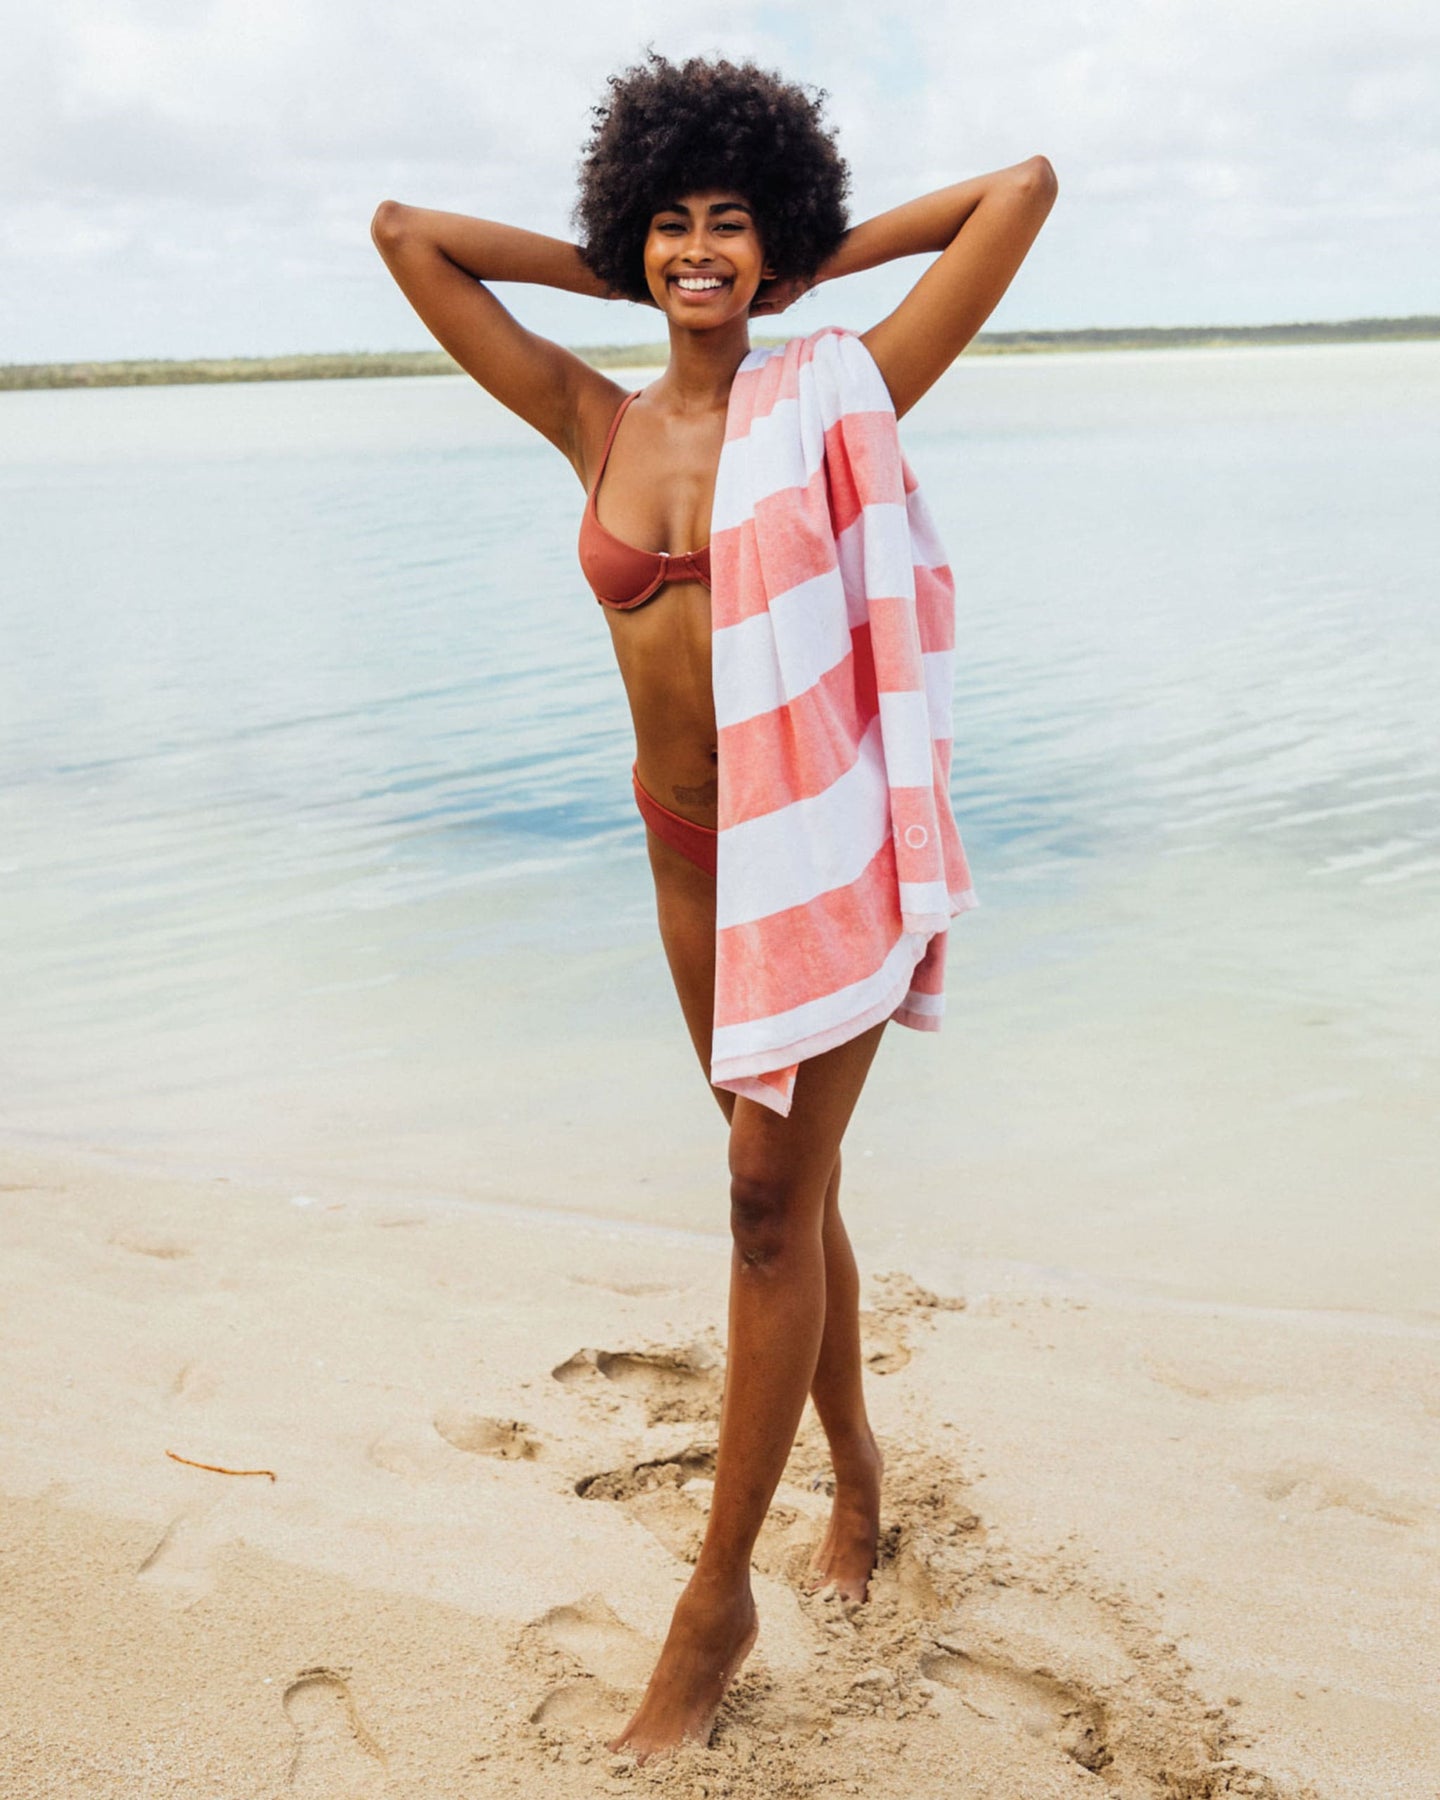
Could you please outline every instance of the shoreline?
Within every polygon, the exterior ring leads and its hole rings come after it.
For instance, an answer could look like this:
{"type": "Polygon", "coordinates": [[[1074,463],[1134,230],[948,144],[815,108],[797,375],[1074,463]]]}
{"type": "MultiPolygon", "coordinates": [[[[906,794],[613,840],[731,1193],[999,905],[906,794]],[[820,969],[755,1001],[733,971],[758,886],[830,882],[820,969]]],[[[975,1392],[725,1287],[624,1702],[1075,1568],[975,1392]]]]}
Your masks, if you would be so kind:
{"type": "MultiPolygon", "coordinates": [[[[551,1230],[632,1242],[638,1248],[707,1252],[729,1248],[725,1230],[686,1229],[664,1221],[515,1196],[405,1188],[393,1183],[365,1187],[345,1173],[317,1183],[313,1170],[285,1181],[276,1170],[251,1169],[233,1174],[144,1152],[0,1129],[0,1167],[17,1158],[56,1159],[89,1172],[97,1181],[109,1178],[231,1187],[303,1209],[344,1205],[371,1211],[410,1207],[442,1219],[459,1216],[532,1230],[551,1230]]],[[[1217,1294],[1182,1294],[1136,1277],[1107,1274],[1099,1269],[977,1254],[963,1259],[964,1284],[969,1292],[1020,1294],[1050,1302],[1109,1305],[1119,1311],[1352,1330],[1362,1334],[1440,1343],[1440,1312],[1246,1301],[1217,1294]]]]}
{"type": "MultiPolygon", "coordinates": [[[[0,364],[0,392],[123,386],[180,385],[331,379],[365,379],[461,374],[460,366],[442,350],[384,352],[312,353],[266,357],[107,360],[0,364]]],[[[981,332],[967,349],[965,356],[1016,355],[1188,348],[1200,349],[1433,340],[1440,337],[1440,314],[1405,317],[1235,326],[1097,328],[1054,331],[981,332]]],[[[663,366],[666,354],[663,344],[576,346],[575,351],[595,368],[623,370],[663,366]]],[[[756,349],[783,342],[784,337],[760,336],[753,340],[756,349]]]]}

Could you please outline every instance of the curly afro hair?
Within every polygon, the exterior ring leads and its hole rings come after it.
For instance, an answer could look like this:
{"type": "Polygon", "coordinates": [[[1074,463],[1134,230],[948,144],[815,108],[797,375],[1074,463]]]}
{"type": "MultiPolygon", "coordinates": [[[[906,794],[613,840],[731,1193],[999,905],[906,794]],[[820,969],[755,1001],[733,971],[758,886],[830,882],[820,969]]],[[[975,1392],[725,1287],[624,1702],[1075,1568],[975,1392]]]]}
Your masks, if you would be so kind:
{"type": "Polygon", "coordinates": [[[691,193],[724,187],[741,193],[753,208],[768,261],[778,280],[812,278],[845,236],[849,170],[820,118],[825,90],[808,91],[748,62],[692,58],[677,66],[651,49],[645,61],[610,77],[608,101],[592,108],[594,126],[580,164],[580,195],[573,216],[581,235],[580,255],[591,270],[614,292],[643,303],[651,300],[643,269],[643,248],[654,212],[691,193]]]}

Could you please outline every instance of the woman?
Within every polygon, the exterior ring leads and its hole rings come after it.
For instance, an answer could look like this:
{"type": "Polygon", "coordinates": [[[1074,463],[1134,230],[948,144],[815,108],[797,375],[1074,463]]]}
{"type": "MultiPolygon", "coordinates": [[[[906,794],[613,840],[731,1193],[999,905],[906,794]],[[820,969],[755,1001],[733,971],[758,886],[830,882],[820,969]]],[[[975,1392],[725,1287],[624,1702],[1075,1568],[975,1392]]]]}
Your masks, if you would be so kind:
{"type": "MultiPolygon", "coordinates": [[[[656,55],[612,79],[581,166],[580,246],[491,221],[383,202],[372,235],[392,274],[435,337],[480,384],[549,440],[569,461],[586,493],[581,560],[603,607],[634,719],[636,797],[646,821],[660,932],[689,1033],[708,1076],[715,961],[716,728],[710,677],[709,524],[731,383],[749,347],[749,320],[779,313],[814,285],[903,256],[939,253],[895,310],[861,336],[901,417],[955,361],[1003,295],[1055,201],[1056,177],[1043,156],[930,193],[847,230],[843,203],[849,175],[820,119],[820,99],[753,66],[695,59],[677,66],[656,55]],[[670,358],[662,376],[637,395],[520,324],[482,283],[499,280],[653,304],[667,319],[670,358]]],[[[726,1688],[758,1635],[749,1556],[795,1439],[808,1393],[827,1436],[835,1475],[832,1514],[811,1566],[811,1584],[863,1602],[876,1558],[883,1459],[867,1418],[862,1386],[858,1271],[839,1208],[840,1142],[877,1047],[884,1023],[801,1063],[788,1114],[713,1088],[729,1126],[732,1251],[727,1360],[713,1498],[702,1548],[639,1708],[609,1748],[632,1750],[642,1762],[687,1738],[706,1742],[726,1688]]]]}

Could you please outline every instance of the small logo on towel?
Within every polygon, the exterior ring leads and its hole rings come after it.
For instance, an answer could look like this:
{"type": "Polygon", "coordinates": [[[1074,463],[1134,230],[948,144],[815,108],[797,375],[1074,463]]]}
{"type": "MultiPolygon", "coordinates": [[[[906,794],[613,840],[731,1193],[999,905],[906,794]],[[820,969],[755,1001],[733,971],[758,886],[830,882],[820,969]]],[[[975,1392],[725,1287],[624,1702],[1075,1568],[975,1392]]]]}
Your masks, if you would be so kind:
{"type": "Polygon", "coordinates": [[[928,829],[922,825],[913,824],[905,829],[904,840],[907,846],[913,849],[921,849],[928,841],[928,829]]]}

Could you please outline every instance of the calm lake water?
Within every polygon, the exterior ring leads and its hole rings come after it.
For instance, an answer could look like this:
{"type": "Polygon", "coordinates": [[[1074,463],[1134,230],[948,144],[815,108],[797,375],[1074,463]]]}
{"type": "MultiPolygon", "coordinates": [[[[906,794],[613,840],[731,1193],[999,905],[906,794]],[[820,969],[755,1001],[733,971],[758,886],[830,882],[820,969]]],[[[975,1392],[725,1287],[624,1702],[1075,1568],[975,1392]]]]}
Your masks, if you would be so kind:
{"type": "MultiPolygon", "coordinates": [[[[582,492],[560,457],[464,379],[433,379],[0,394],[0,1130],[229,1178],[432,1200],[511,1202],[724,1236],[724,1126],[689,1050],[656,940],[642,829],[629,797],[630,727],[604,624],[574,561],[582,492]]],[[[954,800],[983,907],[954,926],[947,1025],[937,1039],[892,1028],[846,1143],[847,1206],[863,1254],[952,1285],[1027,1273],[1111,1282],[1133,1294],[1436,1315],[1440,978],[1440,508],[1440,343],[964,359],[901,428],[957,572],[954,800]]]]}

